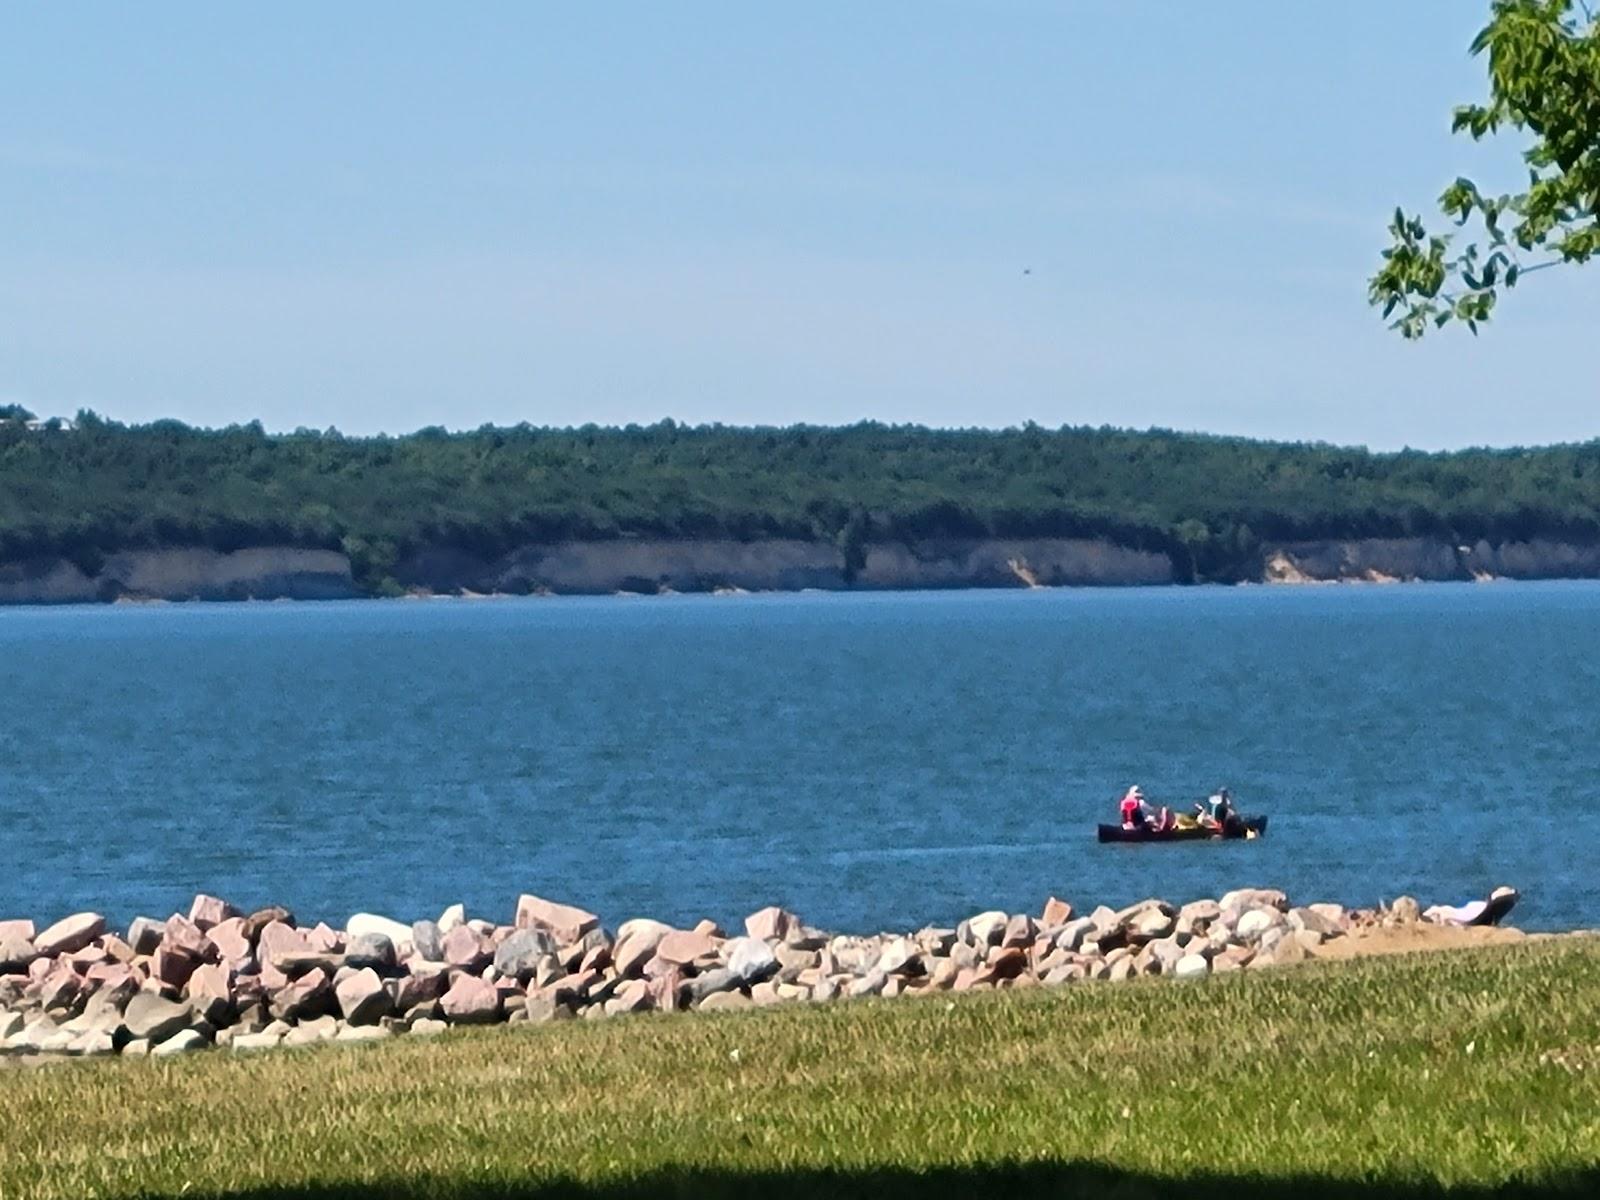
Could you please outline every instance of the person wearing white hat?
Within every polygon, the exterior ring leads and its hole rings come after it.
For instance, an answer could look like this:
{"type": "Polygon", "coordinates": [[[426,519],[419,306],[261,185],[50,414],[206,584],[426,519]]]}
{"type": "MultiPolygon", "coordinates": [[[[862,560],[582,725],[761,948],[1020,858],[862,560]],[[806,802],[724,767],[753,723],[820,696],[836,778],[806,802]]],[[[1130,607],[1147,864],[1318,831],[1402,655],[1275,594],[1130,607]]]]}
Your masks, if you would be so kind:
{"type": "Polygon", "coordinates": [[[1140,786],[1134,785],[1128,789],[1119,805],[1122,828],[1130,830],[1142,830],[1148,828],[1150,815],[1140,786]]]}

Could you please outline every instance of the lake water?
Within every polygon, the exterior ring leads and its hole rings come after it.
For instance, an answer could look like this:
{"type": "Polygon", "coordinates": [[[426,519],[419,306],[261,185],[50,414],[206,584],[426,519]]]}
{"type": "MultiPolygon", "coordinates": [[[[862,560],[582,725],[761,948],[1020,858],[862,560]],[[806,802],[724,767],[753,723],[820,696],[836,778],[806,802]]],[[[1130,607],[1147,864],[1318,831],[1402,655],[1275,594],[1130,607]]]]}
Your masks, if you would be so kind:
{"type": "Polygon", "coordinates": [[[1524,892],[1518,922],[1531,929],[1600,925],[1595,859],[1600,750],[1600,585],[1535,585],[1107,590],[230,605],[0,610],[0,914],[49,919],[75,909],[166,915],[199,890],[336,921],[365,908],[412,920],[464,900],[471,912],[505,920],[523,889],[594,909],[613,925],[635,915],[728,922],[776,902],[827,928],[867,931],[952,922],[982,908],[1035,911],[1052,892],[1085,906],[1157,895],[1180,901],[1244,885],[1281,886],[1298,899],[1368,904],[1403,893],[1459,903],[1506,881],[1524,892]],[[1244,810],[1270,813],[1270,835],[1252,843],[1100,847],[1093,829],[1134,781],[1156,800],[1187,804],[1226,782],[1244,810]]]}

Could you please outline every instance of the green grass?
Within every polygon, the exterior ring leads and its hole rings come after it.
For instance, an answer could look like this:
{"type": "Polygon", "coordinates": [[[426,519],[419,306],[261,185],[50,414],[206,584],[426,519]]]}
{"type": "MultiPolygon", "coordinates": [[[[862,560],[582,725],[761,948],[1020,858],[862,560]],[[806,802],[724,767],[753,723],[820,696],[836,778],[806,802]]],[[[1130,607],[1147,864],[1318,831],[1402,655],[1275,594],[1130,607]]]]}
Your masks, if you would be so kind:
{"type": "Polygon", "coordinates": [[[156,1062],[89,1062],[0,1073],[0,1198],[187,1195],[476,1197],[1080,1195],[1264,1197],[1600,1194],[1600,944],[1570,939],[1475,951],[1323,965],[1180,984],[1160,980],[1009,993],[864,1002],[720,1016],[653,1016],[453,1034],[437,1040],[156,1062]]]}

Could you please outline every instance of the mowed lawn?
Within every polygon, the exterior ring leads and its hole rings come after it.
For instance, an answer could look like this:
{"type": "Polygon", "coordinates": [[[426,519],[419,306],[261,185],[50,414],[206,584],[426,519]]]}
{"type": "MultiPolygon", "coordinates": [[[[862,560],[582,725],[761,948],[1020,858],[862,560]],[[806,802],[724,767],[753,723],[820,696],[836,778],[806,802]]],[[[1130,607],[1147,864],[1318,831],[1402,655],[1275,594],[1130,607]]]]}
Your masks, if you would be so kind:
{"type": "Polygon", "coordinates": [[[879,1000],[725,1015],[644,1016],[242,1056],[218,1052],[170,1062],[106,1060],[0,1071],[0,1197],[332,1196],[611,1197],[1036,1195],[1284,1197],[1600,1193],[1600,942],[1563,938],[1499,948],[1342,963],[1203,980],[1092,984],[996,994],[879,1000]]]}

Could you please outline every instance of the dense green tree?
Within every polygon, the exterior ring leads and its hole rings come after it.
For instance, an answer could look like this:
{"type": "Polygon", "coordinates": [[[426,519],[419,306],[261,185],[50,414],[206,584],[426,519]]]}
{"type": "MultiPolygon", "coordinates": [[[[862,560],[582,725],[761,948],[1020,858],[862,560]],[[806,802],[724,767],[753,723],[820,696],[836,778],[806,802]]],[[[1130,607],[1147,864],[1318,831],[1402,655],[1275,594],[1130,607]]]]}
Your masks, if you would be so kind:
{"type": "Polygon", "coordinates": [[[1369,298],[1406,338],[1419,338],[1429,329],[1459,319],[1473,331],[1490,316],[1501,289],[1513,288],[1523,274],[1561,263],[1584,263],[1600,249],[1600,29],[1586,0],[1494,0],[1489,22],[1472,43],[1472,53],[1487,58],[1489,94],[1486,102],[1456,108],[1451,129],[1479,139],[1507,128],[1533,136],[1523,156],[1529,173],[1526,191],[1488,196],[1472,180],[1460,178],[1446,188],[1438,201],[1443,212],[1460,226],[1475,225],[1480,237],[1459,246],[1451,234],[1431,233],[1420,219],[1397,208],[1390,230],[1393,240],[1369,286],[1369,298]]]}
{"type": "Polygon", "coordinates": [[[205,431],[170,421],[130,427],[83,412],[74,428],[40,429],[0,421],[0,561],[66,556],[90,571],[108,554],[124,549],[179,545],[231,550],[250,545],[286,544],[344,550],[364,588],[379,594],[402,588],[416,555],[443,550],[490,562],[526,544],[627,536],[756,538],[778,536],[832,543],[853,572],[873,541],[986,535],[1098,537],[1169,553],[1185,577],[1225,581],[1253,575],[1264,542],[1312,538],[1434,536],[1460,540],[1600,536],[1600,442],[1526,450],[1375,454],[1352,448],[1110,429],[939,430],[868,423],[845,428],[651,427],[548,429],[526,426],[363,439],[307,430],[269,436],[257,424],[205,431]]]}

